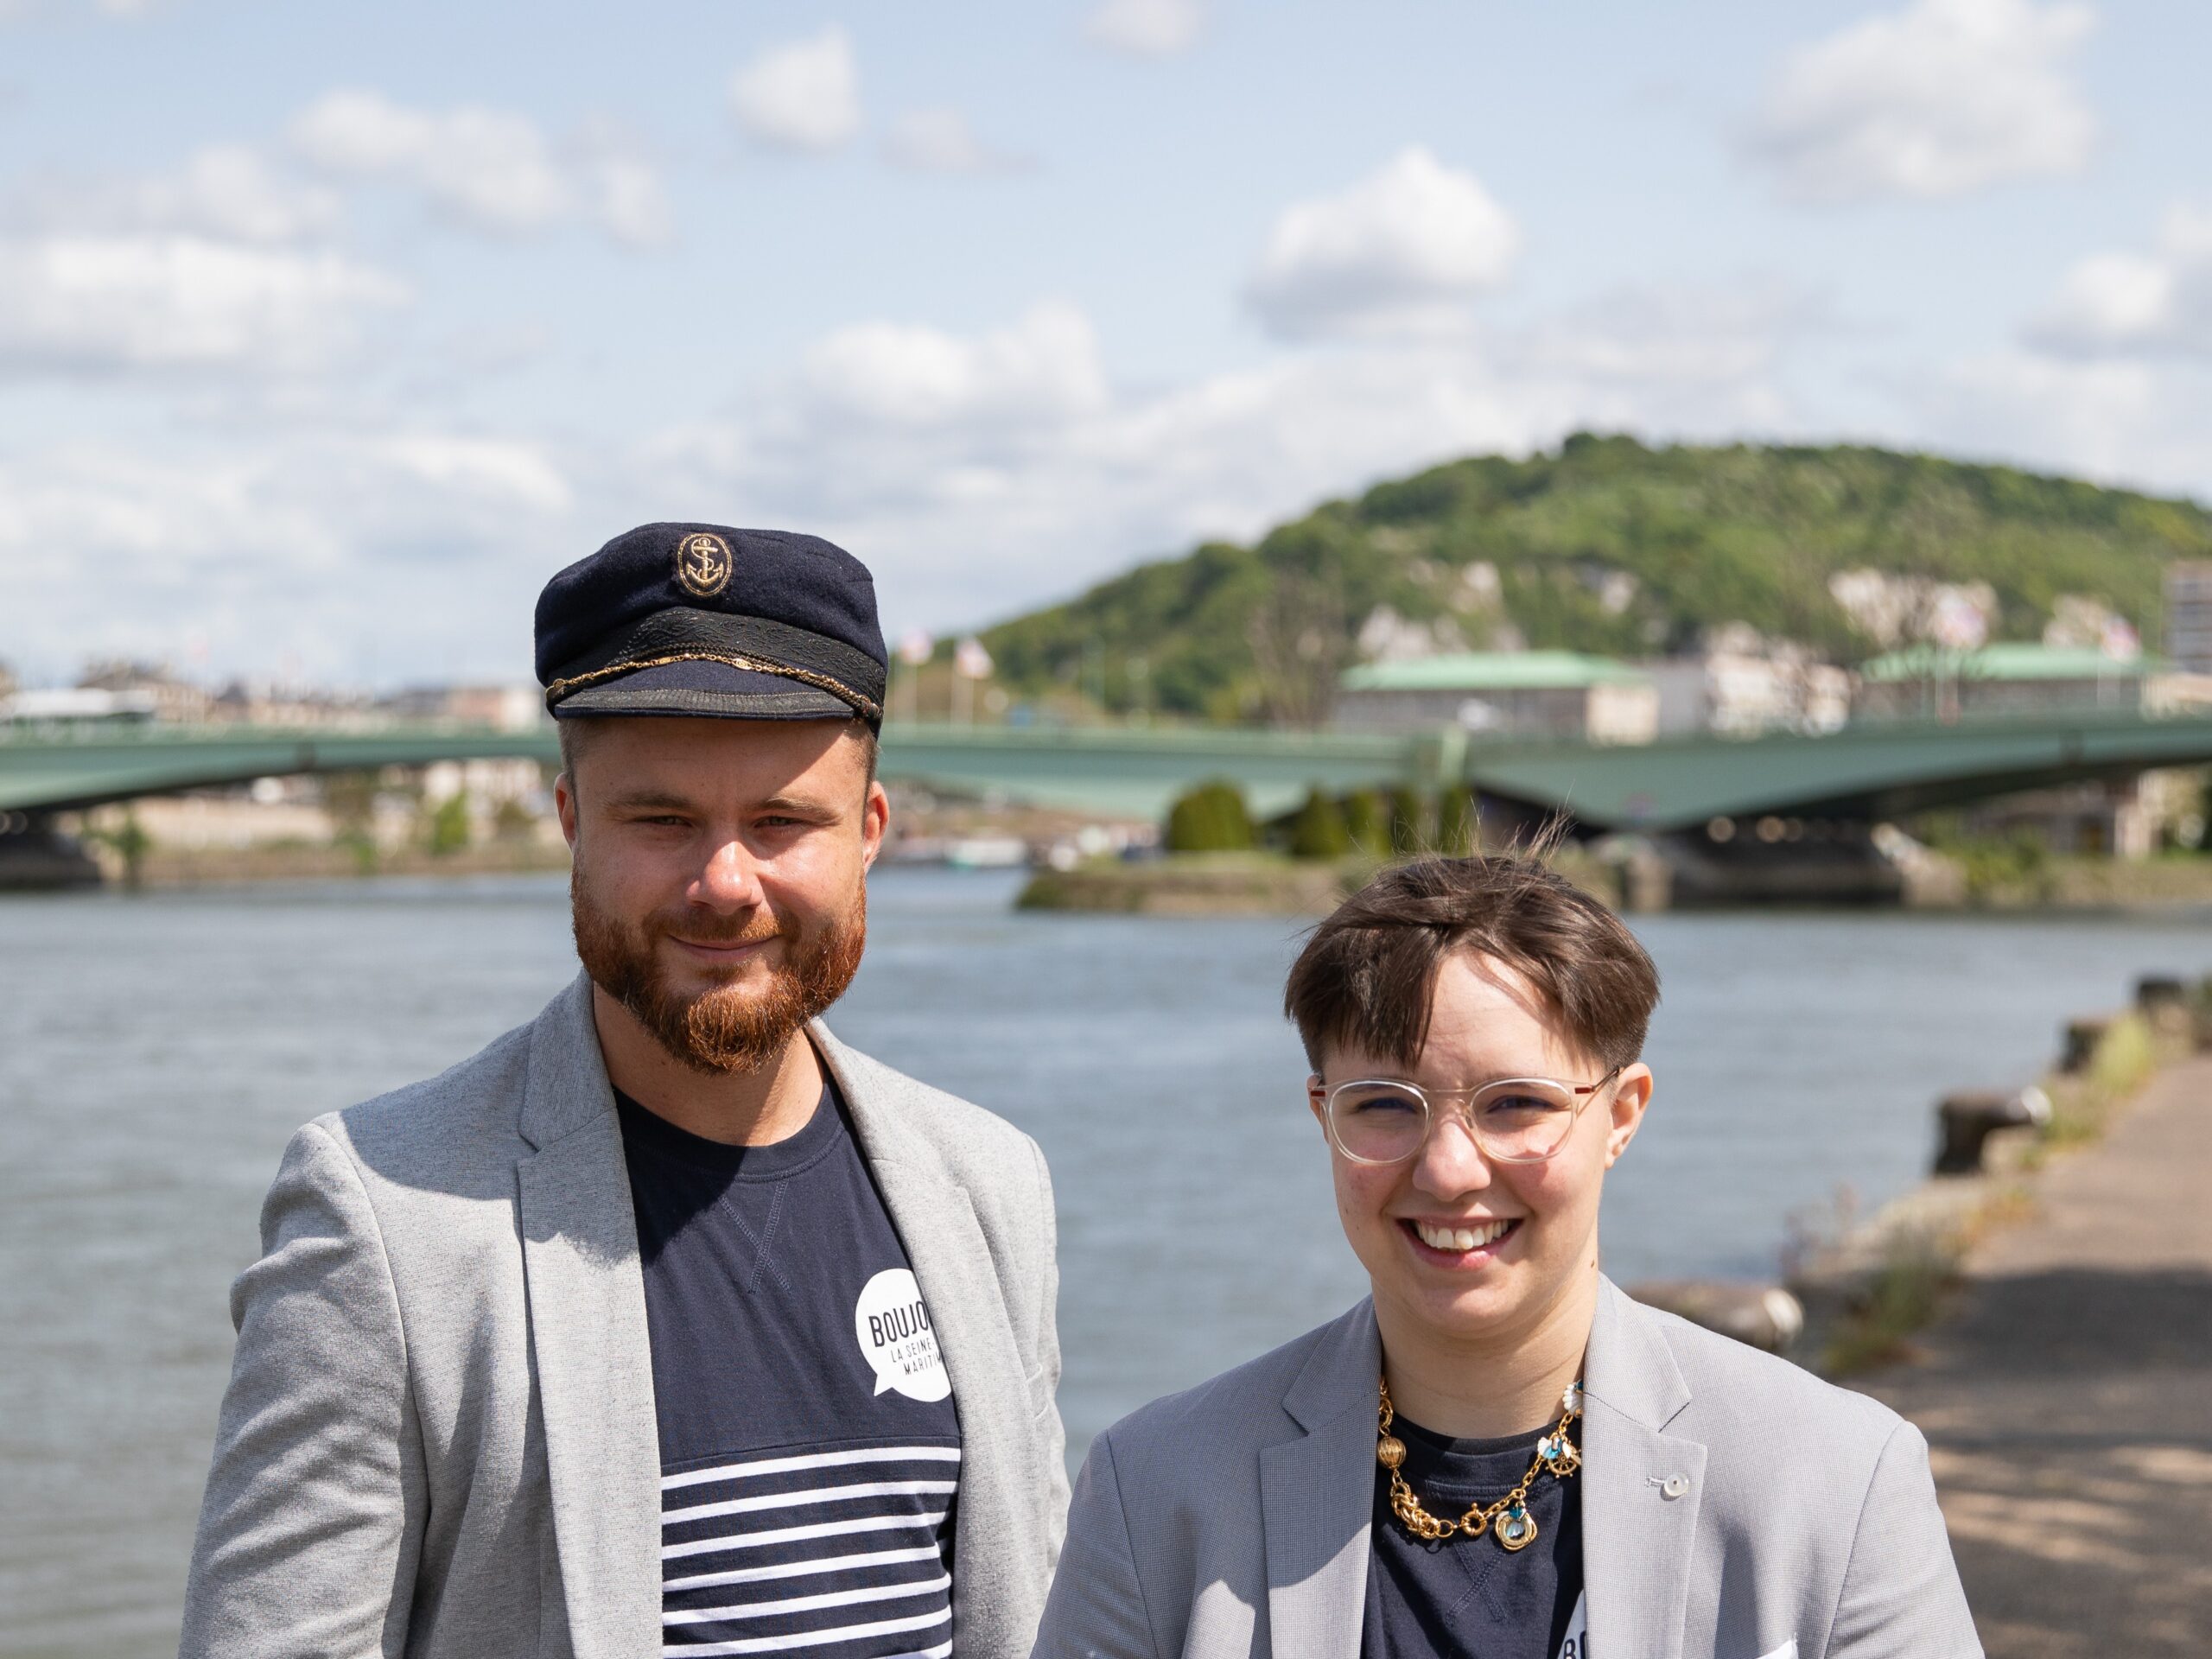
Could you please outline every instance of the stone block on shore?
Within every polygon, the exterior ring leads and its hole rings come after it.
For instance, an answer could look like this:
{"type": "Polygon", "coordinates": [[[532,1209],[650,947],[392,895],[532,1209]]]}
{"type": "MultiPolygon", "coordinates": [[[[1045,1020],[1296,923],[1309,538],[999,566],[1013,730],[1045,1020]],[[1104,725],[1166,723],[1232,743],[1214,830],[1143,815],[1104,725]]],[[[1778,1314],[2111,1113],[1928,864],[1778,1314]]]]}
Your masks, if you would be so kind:
{"type": "Polygon", "coordinates": [[[1782,1353],[1795,1344],[1805,1327],[1804,1310],[1795,1295],[1779,1285],[1723,1281],[1694,1280],[1644,1281],[1628,1287],[1628,1294],[1638,1302],[1675,1314],[1701,1326],[1769,1352],[1782,1353]]]}

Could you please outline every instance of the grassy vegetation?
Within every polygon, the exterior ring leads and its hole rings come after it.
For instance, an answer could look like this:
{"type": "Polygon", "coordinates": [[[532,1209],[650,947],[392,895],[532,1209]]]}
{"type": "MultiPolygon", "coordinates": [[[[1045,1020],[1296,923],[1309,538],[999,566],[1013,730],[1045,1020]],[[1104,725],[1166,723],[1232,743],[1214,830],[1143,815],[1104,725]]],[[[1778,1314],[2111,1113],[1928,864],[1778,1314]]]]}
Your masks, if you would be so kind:
{"type": "Polygon", "coordinates": [[[2212,557],[2212,514],[2196,505],[1999,467],[1858,447],[1647,447],[1630,438],[1584,435],[1546,455],[1465,459],[1328,504],[1245,546],[1217,542],[1127,573],[1075,599],[986,630],[1001,683],[1016,694],[1223,721],[1313,718],[1364,622],[1383,607],[1445,648],[1513,642],[1634,657],[1688,646],[1711,625],[1735,621],[1853,660],[1874,651],[1829,594],[1832,575],[1859,569],[1989,584],[1998,598],[1998,638],[2036,639],[2062,594],[2097,598],[2155,638],[2162,568],[2172,559],[2212,557]]]}
{"type": "Polygon", "coordinates": [[[2100,1136],[2113,1110],[2144,1087],[2161,1061],[2160,1044],[2147,1018],[2133,1011],[2113,1020],[2099,1039],[2084,1070],[2077,1077],[2055,1076],[2047,1081],[2046,1090],[2052,1098],[2053,1115],[2043,1137],[2045,1147],[2058,1148],[2086,1143],[2100,1136]]]}
{"type": "MultiPolygon", "coordinates": [[[[1880,1258],[1851,1287],[1841,1315],[1831,1329],[1817,1364],[1824,1375],[1839,1377],[1912,1357],[1914,1335],[1935,1319],[1948,1293],[1961,1281],[1963,1259],[1976,1241],[1994,1229],[2020,1222],[2033,1211],[2032,1194],[2015,1176],[1994,1182],[1940,1221],[1926,1211],[1891,1228],[1882,1241],[1880,1258]]],[[[2053,1072],[2041,1085],[2052,1102],[2052,1116],[2020,1166],[2031,1173],[2053,1152],[2088,1143],[2101,1136],[2114,1111],[2145,1087],[2160,1065],[2193,1046],[2190,1033],[2162,1031],[2140,1012],[2130,1011],[2108,1023],[2077,1073],[2053,1072]]],[[[2198,988],[2199,1001],[2212,1007],[2212,980],[2198,988]]]]}
{"type": "Polygon", "coordinates": [[[2025,828],[2001,836],[1975,836],[1966,832],[1957,814],[1930,815],[1915,827],[1918,838],[1932,850],[1954,860],[1962,874],[1967,904],[1980,907],[2036,907],[2050,902],[2056,893],[2054,859],[2045,837],[2025,828]]]}
{"type": "Polygon", "coordinates": [[[1912,1357],[1911,1336],[1934,1320],[1946,1293],[1959,1282],[1959,1250],[1953,1238],[1928,1231],[1903,1230],[1891,1237],[1883,1261],[1866,1280],[1830,1338],[1819,1367],[1825,1375],[1839,1377],[1912,1357]]]}

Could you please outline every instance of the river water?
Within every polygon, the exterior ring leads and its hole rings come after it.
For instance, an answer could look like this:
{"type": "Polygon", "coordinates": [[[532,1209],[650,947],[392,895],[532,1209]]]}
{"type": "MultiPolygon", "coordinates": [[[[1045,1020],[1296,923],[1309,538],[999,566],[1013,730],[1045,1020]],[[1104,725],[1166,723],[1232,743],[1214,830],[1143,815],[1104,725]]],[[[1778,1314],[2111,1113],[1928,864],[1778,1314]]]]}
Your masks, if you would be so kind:
{"type": "MultiPolygon", "coordinates": [[[[0,902],[0,1655],[129,1656],[172,1653],[189,1538],[229,1354],[226,1284],[254,1252],[257,1205],[289,1131],[308,1117],[442,1069],[533,1014],[574,971],[562,881],[534,878],[61,896],[0,902]]],[[[1363,1288],[1331,1209],[1323,1147],[1302,1103],[1303,1060],[1276,1007],[1296,934],[1289,923],[1016,914],[1010,876],[899,870],[876,878],[867,965],[831,1023],[849,1042],[998,1111],[1038,1136],[1052,1164],[1060,1205],[1065,1412],[1074,1446],[1134,1405],[1258,1352],[1339,1311],[1363,1288]]],[[[1651,1117],[1607,1194],[1605,1255],[1616,1277],[1771,1273],[1794,1212],[1829,1205],[1840,1188],[1872,1205],[1916,1179],[1932,1147],[1930,1103],[1944,1089],[2027,1082],[2050,1060],[2063,1018],[2122,1001],[2139,974],[2212,969],[2205,918],[1989,918],[1774,914],[1658,917],[1637,922],[1666,984],[1649,1055],[1659,1079],[1651,1117]]]]}

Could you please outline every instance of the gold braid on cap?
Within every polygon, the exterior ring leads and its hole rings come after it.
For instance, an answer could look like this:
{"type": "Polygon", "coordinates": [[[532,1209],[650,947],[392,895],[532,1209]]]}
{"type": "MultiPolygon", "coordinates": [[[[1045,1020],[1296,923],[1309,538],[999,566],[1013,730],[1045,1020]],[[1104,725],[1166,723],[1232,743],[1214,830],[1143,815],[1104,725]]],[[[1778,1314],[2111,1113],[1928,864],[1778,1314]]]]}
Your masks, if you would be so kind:
{"type": "Polygon", "coordinates": [[[545,703],[549,710],[570,693],[588,684],[645,669],[693,661],[714,662],[739,670],[760,672],[789,678],[830,693],[868,719],[880,721],[883,713],[881,706],[826,675],[741,654],[702,651],[682,651],[644,659],[625,661],[551,682],[546,689],[545,703]]]}

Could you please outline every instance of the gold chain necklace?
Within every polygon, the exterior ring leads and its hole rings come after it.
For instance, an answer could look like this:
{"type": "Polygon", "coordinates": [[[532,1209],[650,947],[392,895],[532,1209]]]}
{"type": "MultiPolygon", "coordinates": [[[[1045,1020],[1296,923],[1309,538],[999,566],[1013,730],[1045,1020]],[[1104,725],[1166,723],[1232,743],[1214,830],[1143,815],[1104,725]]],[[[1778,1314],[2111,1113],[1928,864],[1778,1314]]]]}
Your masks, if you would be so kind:
{"type": "Polygon", "coordinates": [[[1385,1380],[1379,1386],[1377,1462],[1389,1471],[1391,1510],[1398,1520],[1413,1535],[1431,1541],[1445,1540],[1459,1532],[1472,1539],[1489,1530],[1505,1550],[1517,1553],[1536,1539],[1539,1526],[1525,1507],[1529,1488],[1544,1472],[1562,1482],[1580,1468],[1580,1454],[1568,1431],[1581,1414],[1581,1389],[1571,1382],[1562,1395],[1562,1414],[1554,1428],[1538,1440],[1535,1458],[1521,1481],[1509,1494],[1487,1506],[1477,1503],[1455,1520],[1439,1519],[1427,1511],[1401,1471],[1408,1452],[1404,1442],[1389,1433],[1395,1414],[1385,1380]]]}

